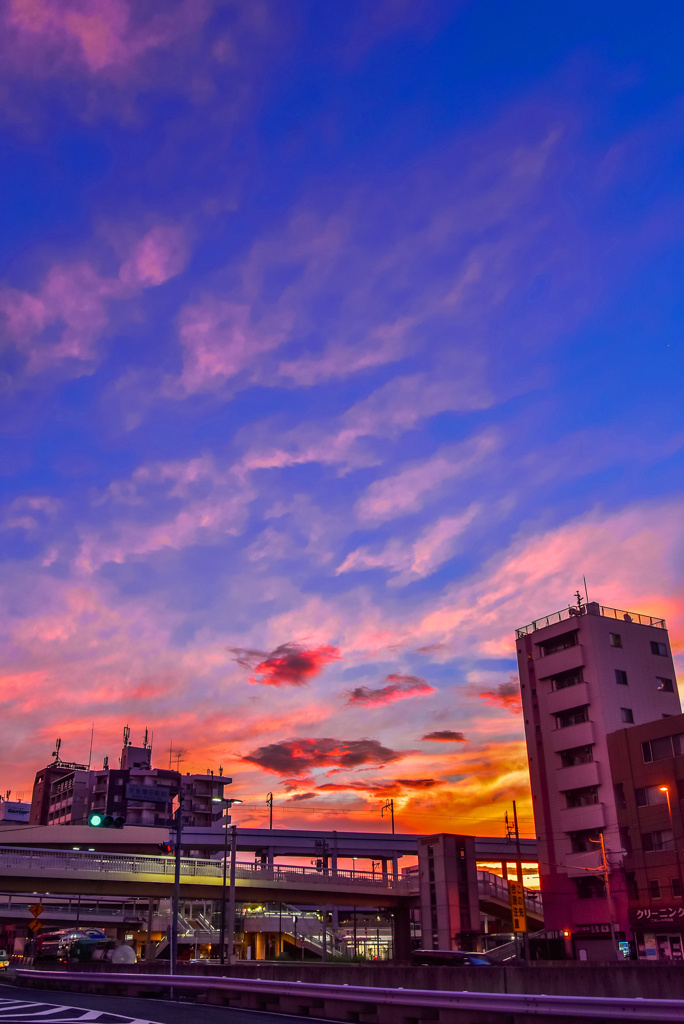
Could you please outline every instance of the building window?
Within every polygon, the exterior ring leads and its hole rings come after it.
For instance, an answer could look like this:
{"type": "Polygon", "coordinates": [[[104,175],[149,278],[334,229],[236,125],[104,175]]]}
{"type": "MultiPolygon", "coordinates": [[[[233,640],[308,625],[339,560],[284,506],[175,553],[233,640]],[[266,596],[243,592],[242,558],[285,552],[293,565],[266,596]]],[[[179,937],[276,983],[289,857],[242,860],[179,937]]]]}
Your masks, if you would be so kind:
{"type": "Polygon", "coordinates": [[[684,734],[675,734],[675,735],[663,737],[648,741],[642,742],[642,752],[644,763],[670,758],[674,756],[680,756],[684,751],[684,734]]]}
{"type": "Polygon", "coordinates": [[[561,764],[564,768],[591,762],[593,761],[593,745],[585,745],[564,750],[559,752],[561,760],[561,764]]]}
{"type": "Polygon", "coordinates": [[[682,879],[678,877],[671,879],[671,886],[672,896],[675,898],[682,898],[683,892],[682,879]]]}
{"type": "Polygon", "coordinates": [[[598,795],[598,786],[594,786],[582,787],[565,791],[567,809],[591,805],[598,804],[599,800],[598,795]]]}
{"type": "Polygon", "coordinates": [[[657,686],[658,691],[663,692],[674,692],[673,681],[672,679],[661,677],[656,677],[658,688],[657,686]]]}
{"type": "Polygon", "coordinates": [[[629,899],[636,900],[639,898],[638,889],[635,872],[630,872],[626,874],[626,885],[629,899]]]}
{"type": "Polygon", "coordinates": [[[626,802],[623,783],[616,783],[614,786],[614,796],[617,809],[626,810],[626,802]]]}
{"type": "Polygon", "coordinates": [[[605,884],[598,877],[582,877],[574,879],[577,887],[577,894],[579,899],[592,899],[605,897],[605,884]]]}
{"type": "Polygon", "coordinates": [[[616,683],[620,685],[628,685],[628,680],[626,671],[617,669],[616,668],[615,673],[616,683]]]}
{"type": "Polygon", "coordinates": [[[572,647],[578,645],[578,631],[573,631],[558,636],[542,643],[538,644],[540,656],[544,657],[572,647]]]}
{"type": "Polygon", "coordinates": [[[596,843],[600,843],[601,829],[586,829],[570,833],[571,845],[571,849],[573,853],[584,853],[596,848],[596,843]]]}
{"type": "Polygon", "coordinates": [[[661,898],[661,893],[660,882],[657,880],[650,880],[648,883],[649,892],[649,896],[653,899],[657,899],[661,898]]]}
{"type": "Polygon", "coordinates": [[[633,712],[631,708],[620,708],[622,722],[628,724],[633,724],[634,722],[633,712]]]}
{"type": "Polygon", "coordinates": [[[650,786],[635,789],[635,797],[637,806],[647,806],[667,803],[667,794],[660,790],[659,786],[650,786]]]}
{"type": "Polygon", "coordinates": [[[667,657],[668,653],[666,644],[659,642],[650,641],[651,654],[655,655],[667,657]]]}
{"type": "Polygon", "coordinates": [[[622,644],[621,635],[616,633],[609,633],[610,646],[617,648],[622,648],[622,644]]]}
{"type": "Polygon", "coordinates": [[[642,834],[642,847],[645,852],[659,851],[673,849],[673,832],[669,830],[658,830],[642,834]]]}
{"type": "Polygon", "coordinates": [[[588,721],[588,705],[584,705],[565,710],[555,715],[556,721],[556,727],[559,729],[582,723],[588,721]]]}
{"type": "Polygon", "coordinates": [[[551,677],[551,682],[553,690],[560,690],[583,682],[583,669],[581,667],[560,673],[555,676],[551,677]]]}

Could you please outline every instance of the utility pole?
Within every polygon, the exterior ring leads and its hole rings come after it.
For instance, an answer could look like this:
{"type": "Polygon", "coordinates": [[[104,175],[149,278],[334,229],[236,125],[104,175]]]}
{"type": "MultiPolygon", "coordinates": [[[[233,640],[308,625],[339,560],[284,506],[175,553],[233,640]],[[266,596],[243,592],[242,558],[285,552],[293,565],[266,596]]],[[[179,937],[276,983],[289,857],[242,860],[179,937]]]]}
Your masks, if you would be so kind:
{"type": "MultiPolygon", "coordinates": [[[[223,966],[225,962],[226,911],[226,891],[227,871],[228,849],[228,825],[226,819],[223,823],[224,833],[224,853],[222,879],[222,895],[220,925],[220,937],[219,941],[220,957],[220,962],[223,966]]],[[[224,812],[224,818],[227,819],[228,815],[224,812]]]]}
{"type": "MultiPolygon", "coordinates": [[[[522,885],[523,879],[520,839],[517,812],[516,801],[513,799],[513,826],[516,848],[516,878],[522,885]]],[[[526,929],[523,934],[523,940],[524,954],[526,962],[530,962],[529,936],[526,929]]],[[[524,911],[524,888],[523,890],[523,913],[524,911]]]]}
{"type": "Polygon", "coordinates": [[[269,809],[269,829],[272,830],[273,826],[273,792],[268,792],[266,799],[266,803],[269,809]]]}
{"type": "Polygon", "coordinates": [[[602,860],[602,867],[610,920],[611,934],[615,949],[616,958],[620,960],[620,951],[617,936],[617,923],[610,885],[609,870],[605,846],[604,834],[601,830],[599,840],[590,840],[590,842],[596,843],[600,843],[602,860]]]}
{"type": "Polygon", "coordinates": [[[388,799],[386,803],[381,810],[381,817],[383,817],[386,810],[390,810],[391,820],[391,830],[392,834],[395,834],[394,807],[393,803],[393,799],[388,799]]]}
{"type": "Polygon", "coordinates": [[[236,864],[237,842],[237,825],[231,825],[231,855],[230,878],[229,899],[228,922],[227,932],[228,940],[228,963],[233,964],[235,931],[236,893],[236,864]]]}
{"type": "Polygon", "coordinates": [[[170,974],[177,975],[178,947],[178,921],[180,909],[180,883],[181,871],[182,841],[182,780],[179,774],[178,806],[175,816],[176,835],[175,854],[174,883],[172,901],[172,914],[170,944],[170,974]]]}

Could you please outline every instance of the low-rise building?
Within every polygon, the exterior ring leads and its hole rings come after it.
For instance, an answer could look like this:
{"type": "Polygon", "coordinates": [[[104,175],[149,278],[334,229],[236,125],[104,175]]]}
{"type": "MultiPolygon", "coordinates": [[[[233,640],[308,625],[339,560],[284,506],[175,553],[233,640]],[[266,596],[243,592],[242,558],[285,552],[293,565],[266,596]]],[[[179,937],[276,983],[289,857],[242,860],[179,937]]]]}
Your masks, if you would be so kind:
{"type": "Polygon", "coordinates": [[[646,724],[616,731],[606,737],[617,810],[618,838],[623,851],[622,866],[628,900],[628,916],[640,959],[681,961],[684,955],[684,815],[682,804],[684,797],[684,714],[663,717],[646,724]]]}
{"type": "Polygon", "coordinates": [[[182,790],[184,828],[211,828],[219,826],[225,811],[220,801],[224,796],[224,788],[232,782],[230,778],[214,773],[180,775],[179,771],[152,767],[152,748],[146,742],[141,748],[130,745],[126,729],[118,767],[110,767],[106,757],[102,769],[91,769],[86,765],[68,763],[57,759],[37,773],[32,797],[30,819],[31,825],[86,824],[91,813],[97,812],[123,819],[127,825],[168,827],[172,821],[180,784],[182,790]]]}

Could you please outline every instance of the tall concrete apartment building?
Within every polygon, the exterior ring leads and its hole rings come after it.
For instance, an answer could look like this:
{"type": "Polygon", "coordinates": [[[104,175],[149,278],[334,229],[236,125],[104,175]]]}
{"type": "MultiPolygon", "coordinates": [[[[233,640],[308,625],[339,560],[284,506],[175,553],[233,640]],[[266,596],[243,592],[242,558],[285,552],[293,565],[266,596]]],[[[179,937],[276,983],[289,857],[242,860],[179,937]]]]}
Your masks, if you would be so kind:
{"type": "Polygon", "coordinates": [[[615,955],[611,932],[611,905],[620,938],[631,938],[626,883],[622,869],[623,849],[607,745],[607,734],[681,713],[665,620],[646,615],[623,611],[591,602],[583,605],[579,596],[577,605],[537,620],[515,631],[532,792],[546,930],[571,932],[574,939],[581,939],[588,959],[604,959],[615,955]],[[600,866],[600,835],[604,836],[612,900],[608,899],[600,866]]]}

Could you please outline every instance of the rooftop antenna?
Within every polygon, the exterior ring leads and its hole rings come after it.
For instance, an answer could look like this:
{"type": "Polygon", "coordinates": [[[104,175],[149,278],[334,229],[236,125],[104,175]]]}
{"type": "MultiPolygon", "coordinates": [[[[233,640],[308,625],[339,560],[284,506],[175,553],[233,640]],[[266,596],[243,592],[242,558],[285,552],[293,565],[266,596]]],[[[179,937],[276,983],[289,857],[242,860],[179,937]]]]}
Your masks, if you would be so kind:
{"type": "Polygon", "coordinates": [[[169,770],[171,770],[172,764],[172,752],[173,754],[172,740],[170,741],[169,756],[169,770]]]}
{"type": "Polygon", "coordinates": [[[148,748],[148,728],[146,727],[145,729],[143,746],[145,750],[146,749],[148,748]]]}
{"type": "Polygon", "coordinates": [[[91,727],[91,732],[90,745],[88,765],[88,770],[90,770],[92,761],[93,742],[94,732],[94,720],[91,727]]]}
{"type": "Polygon", "coordinates": [[[585,594],[585,599],[587,604],[589,603],[588,600],[588,593],[586,580],[586,576],[584,574],[583,577],[584,586],[585,594]]]}
{"type": "Polygon", "coordinates": [[[103,761],[103,770],[109,768],[109,759],[107,755],[105,755],[103,761]]]}
{"type": "Polygon", "coordinates": [[[57,738],[55,742],[55,749],[52,754],[56,761],[58,761],[60,756],[61,738],[57,738]]]}
{"type": "Polygon", "coordinates": [[[130,726],[126,725],[123,730],[123,744],[126,748],[130,743],[130,726]]]}
{"type": "Polygon", "coordinates": [[[578,589],[574,595],[576,599],[578,609],[579,608],[581,608],[583,599],[581,594],[578,589]]]}
{"type": "Polygon", "coordinates": [[[5,794],[5,795],[4,799],[8,802],[11,794],[11,789],[8,789],[5,794]]]}

